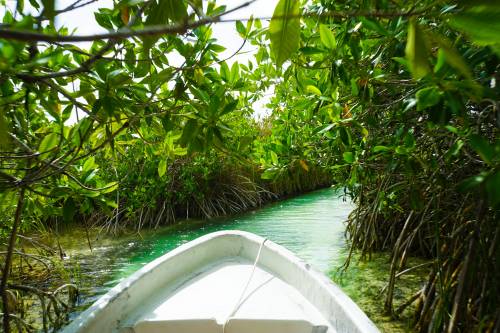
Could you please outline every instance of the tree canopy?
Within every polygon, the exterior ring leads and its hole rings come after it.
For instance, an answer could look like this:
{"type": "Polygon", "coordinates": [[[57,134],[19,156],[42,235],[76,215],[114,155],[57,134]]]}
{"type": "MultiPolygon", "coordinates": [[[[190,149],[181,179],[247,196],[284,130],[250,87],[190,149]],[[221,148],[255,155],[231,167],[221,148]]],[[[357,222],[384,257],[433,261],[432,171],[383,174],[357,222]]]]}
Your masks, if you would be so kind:
{"type": "MultiPolygon", "coordinates": [[[[498,253],[500,189],[500,113],[499,109],[500,5],[490,1],[387,1],[279,0],[268,27],[258,17],[241,20],[227,19],[227,15],[255,1],[248,1],[229,9],[212,1],[188,0],[114,0],[112,8],[102,8],[94,13],[96,23],[108,32],[84,36],[54,24],[58,15],[77,10],[96,1],[76,1],[60,8],[55,0],[19,1],[10,9],[5,0],[0,33],[0,205],[3,211],[1,235],[10,236],[0,289],[6,314],[8,282],[13,250],[22,221],[43,220],[56,216],[70,222],[76,214],[89,215],[98,210],[112,215],[120,203],[115,194],[121,185],[130,190],[126,201],[130,208],[167,189],[154,184],[173,184],[173,174],[194,181],[223,159],[231,159],[248,174],[256,172],[261,180],[283,187],[286,181],[325,183],[324,177],[347,188],[357,205],[347,228],[353,245],[365,252],[390,249],[394,257],[384,310],[397,317],[391,300],[396,273],[402,270],[409,251],[435,260],[428,283],[418,296],[416,328],[447,331],[477,329],[493,330],[498,324],[498,265],[491,262],[498,253]],[[244,64],[219,56],[224,49],[211,34],[213,24],[226,24],[237,31],[245,42],[258,48],[253,59],[244,64]],[[253,118],[253,105],[270,89],[274,92],[269,104],[272,114],[260,123],[253,118]],[[182,66],[170,65],[173,53],[183,58],[182,66]]],[[[4,330],[9,332],[9,317],[4,315],[4,330]]],[[[197,190],[186,184],[186,194],[197,190]]]]}

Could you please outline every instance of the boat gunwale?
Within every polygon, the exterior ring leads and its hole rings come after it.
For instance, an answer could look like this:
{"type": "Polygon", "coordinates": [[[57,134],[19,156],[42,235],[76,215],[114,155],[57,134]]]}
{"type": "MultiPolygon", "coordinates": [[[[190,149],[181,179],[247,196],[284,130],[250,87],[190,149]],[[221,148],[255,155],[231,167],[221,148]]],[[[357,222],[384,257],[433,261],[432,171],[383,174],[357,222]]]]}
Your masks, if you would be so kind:
{"type": "MultiPolygon", "coordinates": [[[[242,239],[241,245],[237,252],[236,256],[252,260],[244,255],[245,247],[243,241],[254,243],[253,245],[258,247],[264,241],[263,237],[247,232],[236,230],[225,230],[211,233],[200,237],[189,242],[185,243],[150,262],[120,282],[97,300],[86,310],[80,314],[67,327],[63,328],[62,333],[67,333],[82,332],[81,329],[85,329],[110,304],[125,293],[137,282],[175,257],[182,254],[189,252],[203,244],[218,239],[232,237],[237,237],[242,239]]],[[[264,245],[265,249],[277,255],[293,265],[305,274],[309,275],[314,281],[327,291],[330,297],[334,299],[338,306],[343,309],[345,313],[355,327],[353,332],[374,333],[380,332],[373,323],[366,315],[345,293],[324,274],[320,272],[286,248],[267,239],[264,245]]],[[[310,299],[300,291],[296,286],[292,285],[308,300],[310,299]]],[[[274,273],[279,273],[272,270],[272,267],[264,266],[274,273]]],[[[329,321],[325,315],[325,319],[329,321]]]]}

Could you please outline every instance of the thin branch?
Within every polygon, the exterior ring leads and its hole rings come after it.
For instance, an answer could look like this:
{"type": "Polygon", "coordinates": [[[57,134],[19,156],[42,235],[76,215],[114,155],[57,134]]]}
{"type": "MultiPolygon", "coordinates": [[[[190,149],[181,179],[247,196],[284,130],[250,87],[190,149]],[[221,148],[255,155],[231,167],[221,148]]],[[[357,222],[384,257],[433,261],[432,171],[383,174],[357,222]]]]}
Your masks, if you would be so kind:
{"type": "MultiPolygon", "coordinates": [[[[91,66],[96,62],[102,58],[109,50],[111,50],[118,41],[117,39],[109,39],[107,43],[94,55],[81,64],[80,67],[70,70],[45,74],[41,75],[23,74],[17,74],[17,77],[23,80],[30,82],[47,79],[50,79],[74,75],[90,71],[91,66]]],[[[149,1],[143,5],[135,16],[129,21],[127,25],[124,29],[128,30],[132,27],[142,14],[149,4],[149,1]]],[[[0,33],[1,36],[1,30],[0,33]]]]}
{"type": "MultiPolygon", "coordinates": [[[[230,55],[225,58],[221,59],[212,59],[213,62],[207,64],[199,65],[201,59],[194,65],[187,66],[183,67],[179,67],[168,65],[169,68],[180,71],[184,71],[191,70],[197,68],[207,68],[211,67],[216,64],[219,64],[228,60],[229,60],[237,55],[239,55],[251,52],[252,51],[248,51],[242,52],[241,51],[246,44],[248,40],[246,36],[238,49],[230,55]]],[[[148,62],[156,60],[165,55],[162,54],[160,55],[146,58],[136,59],[132,60],[136,63],[144,62],[148,62]]],[[[110,61],[119,62],[125,62],[128,60],[112,57],[101,57],[101,59],[110,61]]],[[[92,55],[80,50],[68,50],[72,51],[89,56],[92,55]]]]}
{"type": "MultiPolygon", "coordinates": [[[[17,323],[22,325],[26,330],[27,332],[31,332],[36,330],[36,328],[31,325],[18,316],[12,314],[7,315],[12,319],[16,320],[17,323]]],[[[0,317],[4,317],[4,313],[0,312],[0,317]]],[[[22,329],[21,326],[18,325],[18,329],[20,330],[22,329]]]]}
{"type": "Polygon", "coordinates": [[[257,0],[251,0],[223,13],[210,17],[203,18],[196,21],[170,25],[158,25],[147,27],[140,30],[131,30],[129,26],[112,32],[89,35],[75,35],[71,36],[56,34],[47,34],[30,31],[22,30],[0,28],[0,38],[24,41],[43,41],[51,43],[56,42],[89,42],[97,40],[113,40],[115,41],[132,37],[154,36],[168,34],[183,34],[190,30],[197,28],[204,25],[221,21],[221,17],[246,7],[257,0]]]}
{"type": "Polygon", "coordinates": [[[38,241],[32,237],[30,237],[20,234],[18,234],[18,238],[19,238],[30,243],[34,248],[40,248],[47,252],[51,254],[55,254],[56,252],[56,250],[47,245],[42,243],[38,241]]]}
{"type": "Polygon", "coordinates": [[[100,188],[92,188],[87,186],[82,183],[73,175],[66,171],[62,171],[61,173],[67,176],[77,184],[77,185],[86,190],[91,191],[97,192],[105,190],[115,186],[115,184],[107,186],[100,188]]]}
{"type": "MultiPolygon", "coordinates": [[[[27,253],[16,250],[14,250],[13,254],[30,259],[31,259],[40,263],[45,267],[48,272],[50,272],[50,268],[48,263],[43,260],[46,259],[52,264],[54,264],[52,260],[46,257],[40,255],[32,254],[27,253]]],[[[8,252],[4,251],[0,251],[0,256],[8,255],[8,252]]]]}
{"type": "Polygon", "coordinates": [[[427,8],[419,11],[409,11],[405,12],[397,11],[388,12],[376,11],[371,12],[363,11],[341,12],[328,12],[319,14],[312,12],[308,12],[297,15],[290,15],[270,17],[221,19],[223,16],[248,6],[256,0],[252,0],[244,3],[237,7],[215,16],[202,18],[196,21],[170,25],[157,25],[144,28],[140,30],[132,30],[128,28],[119,29],[108,33],[95,34],[91,35],[74,35],[70,36],[57,34],[47,34],[21,30],[0,28],[0,38],[27,41],[43,41],[51,43],[58,42],[89,42],[97,40],[119,40],[134,37],[153,36],[169,34],[183,34],[188,31],[210,23],[233,23],[237,21],[282,19],[299,18],[323,18],[327,17],[336,18],[368,17],[383,18],[407,17],[420,15],[427,12],[427,8]]]}
{"type": "Polygon", "coordinates": [[[70,70],[40,75],[20,74],[15,75],[20,79],[30,82],[46,79],[50,79],[68,76],[74,75],[86,72],[88,72],[93,64],[102,58],[102,56],[106,53],[113,47],[116,42],[115,40],[109,40],[107,44],[103,47],[94,55],[83,63],[80,67],[70,70]]]}
{"type": "Polygon", "coordinates": [[[70,11],[84,7],[93,3],[97,2],[99,0],[90,0],[84,3],[80,3],[83,1],[81,0],[77,0],[72,4],[63,9],[55,11],[55,15],[57,15],[70,11]]]}
{"type": "Polygon", "coordinates": [[[13,223],[12,228],[9,239],[5,261],[2,273],[2,279],[0,283],[0,291],[2,300],[4,316],[3,321],[3,329],[5,333],[10,333],[9,312],[9,308],[7,292],[7,282],[9,278],[11,268],[12,258],[13,253],[17,236],[17,232],[20,224],[25,197],[25,188],[21,188],[20,191],[13,223]]]}
{"type": "Polygon", "coordinates": [[[386,18],[409,17],[424,14],[428,11],[429,8],[425,8],[417,11],[413,10],[405,11],[406,12],[398,11],[351,11],[347,12],[337,11],[333,11],[320,13],[314,12],[306,12],[296,15],[281,15],[270,17],[271,16],[261,17],[243,18],[221,19],[216,23],[230,23],[238,21],[263,20],[264,21],[274,19],[311,18],[339,18],[346,19],[356,17],[386,18]]]}
{"type": "Polygon", "coordinates": [[[34,152],[36,153],[25,155],[0,155],[0,159],[25,159],[38,157],[38,156],[42,154],[38,152],[34,152]]]}
{"type": "Polygon", "coordinates": [[[51,88],[55,90],[68,99],[74,105],[84,112],[92,119],[98,121],[94,114],[75,98],[67,91],[61,87],[53,83],[52,81],[43,79],[40,81],[42,82],[51,88]]]}

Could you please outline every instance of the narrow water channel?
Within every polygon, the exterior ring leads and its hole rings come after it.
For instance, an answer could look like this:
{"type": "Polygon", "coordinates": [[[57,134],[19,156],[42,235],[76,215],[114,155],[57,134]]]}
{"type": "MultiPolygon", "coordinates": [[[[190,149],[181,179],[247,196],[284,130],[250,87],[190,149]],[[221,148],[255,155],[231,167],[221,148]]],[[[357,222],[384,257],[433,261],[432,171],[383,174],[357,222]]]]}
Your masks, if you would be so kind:
{"type": "MultiPolygon", "coordinates": [[[[338,265],[340,253],[345,249],[344,222],[354,206],[342,196],[344,192],[330,188],[275,203],[254,211],[228,218],[217,219],[207,222],[187,221],[176,227],[145,232],[140,235],[129,236],[117,239],[111,237],[97,241],[92,253],[86,248],[69,248],[69,253],[79,264],[78,268],[82,290],[78,309],[70,317],[74,317],[117,283],[147,263],[182,244],[208,233],[221,230],[241,230],[258,234],[284,246],[319,270],[328,273],[334,266],[338,265]]],[[[80,245],[87,243],[82,240],[80,245]]]]}

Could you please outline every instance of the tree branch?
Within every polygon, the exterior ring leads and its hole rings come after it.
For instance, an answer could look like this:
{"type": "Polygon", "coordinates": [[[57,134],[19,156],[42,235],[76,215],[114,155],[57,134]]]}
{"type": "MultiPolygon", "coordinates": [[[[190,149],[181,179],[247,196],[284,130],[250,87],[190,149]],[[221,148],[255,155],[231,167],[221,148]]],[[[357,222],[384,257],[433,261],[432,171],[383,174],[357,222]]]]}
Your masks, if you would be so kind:
{"type": "Polygon", "coordinates": [[[90,71],[91,66],[96,62],[102,58],[114,45],[116,41],[111,40],[94,55],[84,62],[82,64],[80,67],[70,70],[50,73],[41,75],[19,74],[16,75],[18,78],[30,82],[37,81],[45,79],[50,79],[69,76],[78,74],[90,71]]]}
{"type": "Polygon", "coordinates": [[[14,220],[10,236],[2,274],[2,279],[0,285],[0,291],[2,300],[4,317],[3,318],[3,329],[5,333],[10,333],[9,312],[8,300],[7,291],[7,283],[9,276],[16,239],[17,233],[20,223],[22,214],[22,210],[24,205],[25,193],[25,189],[21,187],[19,194],[14,220]]]}
{"type": "Polygon", "coordinates": [[[71,36],[56,34],[47,34],[24,30],[0,28],[0,38],[24,41],[42,41],[51,43],[58,42],[89,42],[97,40],[111,40],[115,41],[132,37],[154,36],[168,34],[183,34],[190,30],[197,28],[204,25],[220,21],[223,16],[248,6],[257,0],[251,0],[223,13],[210,17],[203,18],[193,22],[187,22],[179,24],[167,25],[159,25],[147,27],[140,30],[133,30],[128,27],[107,33],[88,35],[75,35],[71,36]]]}

